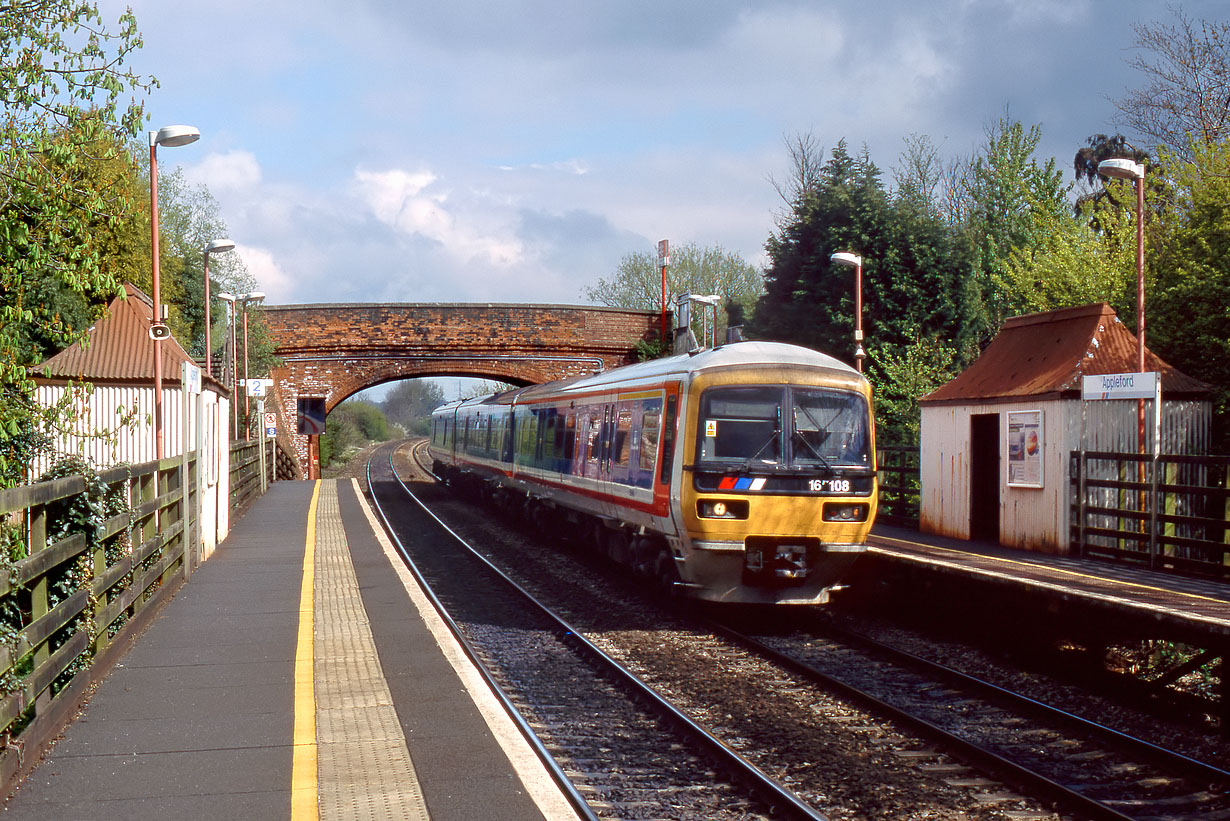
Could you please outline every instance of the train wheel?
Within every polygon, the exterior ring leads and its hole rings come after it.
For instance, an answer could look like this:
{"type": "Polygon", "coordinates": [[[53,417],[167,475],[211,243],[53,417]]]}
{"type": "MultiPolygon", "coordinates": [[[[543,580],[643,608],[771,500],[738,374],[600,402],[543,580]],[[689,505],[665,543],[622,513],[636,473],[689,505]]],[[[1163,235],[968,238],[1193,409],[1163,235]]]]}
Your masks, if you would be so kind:
{"type": "Polygon", "coordinates": [[[658,551],[654,559],[653,568],[653,577],[656,583],[668,594],[673,594],[675,589],[675,582],[680,581],[675,562],[668,549],[664,548],[658,551]]]}

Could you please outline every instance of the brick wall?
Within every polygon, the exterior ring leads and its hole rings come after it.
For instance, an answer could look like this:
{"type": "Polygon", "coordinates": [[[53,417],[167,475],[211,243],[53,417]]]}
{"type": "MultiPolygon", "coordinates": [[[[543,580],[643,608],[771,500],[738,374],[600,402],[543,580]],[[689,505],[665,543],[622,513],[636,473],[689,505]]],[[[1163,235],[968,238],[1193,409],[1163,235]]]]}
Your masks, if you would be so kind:
{"type": "Polygon", "coordinates": [[[636,342],[656,337],[660,328],[660,313],[598,307],[521,304],[435,304],[333,304],[266,306],[263,310],[283,366],[274,370],[274,402],[280,407],[280,423],[290,423],[285,438],[302,466],[308,465],[308,437],[293,433],[299,396],[323,396],[328,411],[355,392],[392,380],[428,376],[468,376],[520,384],[536,383],[633,362],[636,342]]]}

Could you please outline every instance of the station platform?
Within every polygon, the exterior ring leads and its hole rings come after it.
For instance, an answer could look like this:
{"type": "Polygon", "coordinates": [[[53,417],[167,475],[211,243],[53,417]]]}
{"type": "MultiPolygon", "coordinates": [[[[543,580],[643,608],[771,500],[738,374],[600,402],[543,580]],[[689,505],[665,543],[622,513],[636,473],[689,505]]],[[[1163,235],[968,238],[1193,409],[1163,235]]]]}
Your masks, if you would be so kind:
{"type": "Polygon", "coordinates": [[[571,819],[577,817],[397,558],[353,481],[277,482],[237,524],[213,556],[199,568],[98,687],[81,713],[2,807],[5,819],[251,818],[270,819],[571,819]]]}
{"type": "Polygon", "coordinates": [[[978,587],[988,596],[1004,595],[1004,606],[1009,608],[1009,594],[1041,604],[1053,611],[1062,607],[1124,626],[1124,630],[1142,631],[1208,647],[1230,648],[1230,585],[1217,580],[1194,578],[1090,558],[1051,555],[1009,548],[986,542],[948,538],[897,527],[876,525],[869,539],[868,559],[878,567],[865,575],[872,579],[880,570],[889,569],[897,576],[910,573],[917,578],[942,579],[971,593],[978,587]]]}

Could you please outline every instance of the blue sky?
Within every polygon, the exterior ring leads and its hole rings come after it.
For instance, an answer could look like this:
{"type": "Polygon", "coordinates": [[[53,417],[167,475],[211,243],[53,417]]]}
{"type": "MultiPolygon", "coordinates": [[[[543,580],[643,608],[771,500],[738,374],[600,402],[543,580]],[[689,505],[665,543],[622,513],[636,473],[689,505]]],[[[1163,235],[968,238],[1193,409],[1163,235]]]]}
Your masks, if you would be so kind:
{"type": "MultiPolygon", "coordinates": [[[[928,134],[948,157],[976,152],[988,127],[1005,114],[1043,129],[1042,155],[1055,157],[1069,179],[1071,157],[1090,134],[1115,130],[1113,100],[1144,81],[1129,65],[1134,23],[1174,20],[1165,3],[1138,0],[979,0],[820,2],[709,0],[618,0],[525,2],[382,0],[200,0],[189,5],[156,0],[101,0],[99,7],[110,22],[131,4],[146,44],[129,65],[161,82],[147,99],[151,128],[178,123],[197,125],[204,136],[192,146],[159,151],[163,167],[177,164],[214,193],[240,253],[271,302],[584,302],[582,288],[613,272],[624,254],[653,251],[658,239],[722,246],[759,266],[780,202],[768,178],[789,175],[784,137],[809,131],[827,151],[844,137],[855,149],[865,144],[888,180],[908,134],[928,134]]],[[[1221,2],[1181,3],[1192,18],[1218,19],[1221,2]]]]}

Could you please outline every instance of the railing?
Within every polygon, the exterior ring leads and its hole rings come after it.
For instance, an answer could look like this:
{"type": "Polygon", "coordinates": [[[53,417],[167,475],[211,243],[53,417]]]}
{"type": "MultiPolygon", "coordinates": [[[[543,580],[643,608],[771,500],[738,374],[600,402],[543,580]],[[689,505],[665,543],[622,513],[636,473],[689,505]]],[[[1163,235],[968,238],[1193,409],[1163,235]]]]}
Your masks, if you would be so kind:
{"type": "Polygon", "coordinates": [[[70,717],[89,682],[92,663],[123,648],[123,639],[135,632],[186,573],[185,549],[194,526],[197,460],[194,453],[185,461],[177,457],[133,467],[119,467],[100,472],[97,482],[82,475],[0,491],[0,522],[4,552],[0,559],[7,571],[0,578],[0,778],[6,784],[22,768],[23,758],[36,758],[45,737],[70,717]],[[35,739],[32,750],[24,751],[26,737],[35,739]]]}
{"type": "Polygon", "coordinates": [[[258,440],[233,442],[231,446],[229,467],[230,473],[230,509],[232,518],[236,518],[255,498],[259,497],[274,479],[275,471],[275,443],[273,439],[264,439],[265,449],[264,459],[261,458],[261,442],[258,440]],[[262,483],[262,467],[264,469],[265,479],[262,483]]]}
{"type": "Polygon", "coordinates": [[[920,449],[916,446],[890,446],[882,445],[877,447],[877,469],[879,485],[879,505],[877,521],[898,526],[918,529],[920,518],[920,449]]]}
{"type": "Polygon", "coordinates": [[[1194,574],[1230,580],[1230,457],[1163,455],[1156,460],[1145,454],[1072,451],[1070,472],[1072,509],[1071,541],[1074,554],[1136,564],[1159,570],[1194,574]]]}

